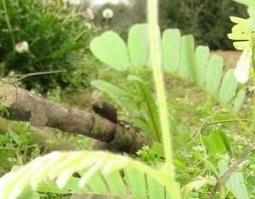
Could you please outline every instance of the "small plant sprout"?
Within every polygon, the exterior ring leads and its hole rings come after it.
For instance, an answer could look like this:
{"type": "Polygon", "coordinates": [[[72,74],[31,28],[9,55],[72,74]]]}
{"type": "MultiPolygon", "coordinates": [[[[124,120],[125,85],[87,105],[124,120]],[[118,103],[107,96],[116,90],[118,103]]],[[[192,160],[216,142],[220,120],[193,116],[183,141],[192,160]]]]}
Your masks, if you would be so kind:
{"type": "Polygon", "coordinates": [[[103,18],[108,19],[112,19],[114,15],[114,13],[111,9],[107,8],[109,9],[104,9],[102,13],[103,18]]]}

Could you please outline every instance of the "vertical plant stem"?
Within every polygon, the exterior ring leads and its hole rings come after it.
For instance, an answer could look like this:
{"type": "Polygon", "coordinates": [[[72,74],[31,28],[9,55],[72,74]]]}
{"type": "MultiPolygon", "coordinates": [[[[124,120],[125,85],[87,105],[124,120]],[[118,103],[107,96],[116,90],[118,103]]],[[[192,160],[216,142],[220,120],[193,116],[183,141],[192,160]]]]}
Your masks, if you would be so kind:
{"type": "Polygon", "coordinates": [[[15,47],[15,40],[13,34],[11,25],[8,13],[7,8],[5,1],[6,0],[2,0],[3,10],[4,8],[5,20],[9,31],[13,46],[14,49],[15,47]]]}
{"type": "Polygon", "coordinates": [[[175,181],[175,174],[173,160],[172,143],[172,139],[170,130],[170,126],[168,114],[167,100],[165,90],[164,80],[163,76],[161,58],[160,31],[158,23],[158,0],[147,0],[148,8],[147,6],[148,12],[149,34],[150,42],[151,62],[152,64],[154,81],[156,89],[156,94],[159,111],[160,124],[162,136],[162,142],[164,147],[165,163],[164,171],[169,175],[168,182],[169,187],[172,198],[176,199],[180,199],[180,193],[178,184],[175,181]]]}
{"type": "Polygon", "coordinates": [[[159,111],[160,122],[162,137],[162,141],[164,145],[164,149],[166,162],[166,166],[173,172],[173,165],[172,142],[169,121],[167,103],[165,91],[163,75],[161,65],[161,53],[160,36],[160,32],[158,22],[158,14],[157,10],[158,4],[158,0],[148,0],[148,20],[149,24],[150,44],[151,56],[151,60],[153,71],[154,81],[156,89],[157,100],[159,111]]]}

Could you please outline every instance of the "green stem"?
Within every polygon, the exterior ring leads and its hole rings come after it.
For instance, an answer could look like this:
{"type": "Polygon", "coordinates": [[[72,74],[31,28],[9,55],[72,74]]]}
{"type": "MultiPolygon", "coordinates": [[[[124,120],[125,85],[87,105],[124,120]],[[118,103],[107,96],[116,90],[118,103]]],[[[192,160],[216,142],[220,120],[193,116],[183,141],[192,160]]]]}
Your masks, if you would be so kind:
{"type": "Polygon", "coordinates": [[[168,117],[168,110],[167,106],[165,90],[163,77],[161,65],[161,50],[159,42],[160,36],[160,32],[158,24],[158,11],[157,13],[158,0],[148,0],[148,18],[149,26],[150,40],[151,60],[153,71],[154,80],[156,89],[156,94],[158,105],[159,111],[160,123],[162,135],[162,140],[164,147],[165,157],[166,161],[166,165],[172,172],[173,170],[173,163],[172,144],[172,140],[170,131],[170,127],[168,117]]]}
{"type": "Polygon", "coordinates": [[[2,3],[5,15],[5,19],[8,29],[10,33],[11,38],[13,46],[14,49],[15,47],[15,40],[13,34],[11,25],[10,20],[8,14],[6,5],[5,0],[2,0],[2,3]]]}
{"type": "Polygon", "coordinates": [[[168,178],[170,193],[172,197],[170,198],[180,199],[180,192],[179,187],[175,181],[175,174],[173,161],[172,142],[172,138],[170,130],[170,126],[168,113],[167,100],[165,90],[164,80],[162,71],[161,58],[160,32],[158,21],[158,0],[147,0],[148,18],[149,29],[150,47],[151,61],[153,72],[154,81],[156,89],[156,97],[158,105],[159,111],[160,124],[162,136],[162,141],[164,148],[165,160],[164,171],[169,175],[170,173],[170,178],[168,178]]]}

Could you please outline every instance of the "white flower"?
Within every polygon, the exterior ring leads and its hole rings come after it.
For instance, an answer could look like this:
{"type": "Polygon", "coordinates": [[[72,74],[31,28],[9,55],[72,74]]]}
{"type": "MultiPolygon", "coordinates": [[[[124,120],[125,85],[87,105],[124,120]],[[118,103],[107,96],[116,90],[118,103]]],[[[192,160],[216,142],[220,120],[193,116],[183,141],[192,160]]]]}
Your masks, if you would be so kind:
{"type": "Polygon", "coordinates": [[[22,41],[18,43],[15,45],[15,50],[16,52],[21,54],[22,53],[28,52],[29,48],[28,42],[26,41],[22,41]]]}
{"type": "Polygon", "coordinates": [[[107,9],[103,10],[102,14],[103,18],[108,19],[109,19],[113,18],[114,14],[112,10],[110,9],[107,9]]]}
{"type": "Polygon", "coordinates": [[[242,53],[237,63],[236,67],[234,71],[234,75],[235,75],[237,81],[243,84],[247,82],[249,77],[249,71],[251,64],[252,57],[252,53],[251,49],[245,49],[242,53]]]}
{"type": "Polygon", "coordinates": [[[88,8],[87,8],[84,15],[85,17],[86,18],[90,20],[92,20],[96,17],[94,17],[94,13],[92,9],[88,8]]]}

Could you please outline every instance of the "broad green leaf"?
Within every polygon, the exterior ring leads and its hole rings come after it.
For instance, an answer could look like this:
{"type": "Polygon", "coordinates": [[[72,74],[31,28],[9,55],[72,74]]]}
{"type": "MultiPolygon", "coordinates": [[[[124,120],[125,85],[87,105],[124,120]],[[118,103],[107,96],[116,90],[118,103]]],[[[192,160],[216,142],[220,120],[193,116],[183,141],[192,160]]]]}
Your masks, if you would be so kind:
{"type": "MultiPolygon", "coordinates": [[[[226,104],[231,101],[232,97],[237,95],[234,91],[238,83],[231,84],[231,89],[227,89],[229,80],[232,76],[227,73],[223,81],[223,85],[221,87],[222,76],[224,75],[223,70],[223,58],[217,55],[209,56],[209,48],[204,46],[198,46],[195,51],[194,37],[190,35],[182,36],[178,29],[168,29],[163,32],[161,41],[162,51],[162,65],[165,70],[192,81],[198,85],[203,87],[206,91],[211,93],[220,101],[222,105],[226,104]]],[[[92,41],[98,45],[93,45],[101,48],[97,51],[105,51],[107,59],[109,58],[113,61],[115,66],[118,59],[116,59],[115,53],[111,53],[111,48],[104,48],[104,42],[110,45],[112,37],[116,40],[121,40],[122,45],[125,52],[126,64],[129,63],[129,66],[143,66],[145,65],[150,66],[150,56],[148,43],[147,24],[138,24],[130,28],[128,40],[128,50],[126,48],[124,43],[117,34],[110,31],[95,39],[98,42],[92,41]],[[101,46],[101,39],[103,44],[103,46],[101,46]]],[[[250,32],[252,28],[250,19],[244,19],[235,17],[231,17],[232,22],[237,23],[233,28],[229,37],[235,40],[234,45],[237,49],[242,49],[250,43],[249,39],[250,32]],[[241,31],[244,29],[244,33],[241,31]]],[[[121,105],[124,109],[124,104],[128,104],[130,111],[134,110],[135,104],[131,106],[127,99],[129,95],[121,105]]],[[[106,92],[112,97],[110,89],[106,92]]],[[[114,100],[118,99],[115,95],[114,100]]],[[[115,50],[121,53],[121,50],[115,50]]],[[[118,100],[118,105],[121,100],[118,100]]]]}
{"type": "Polygon", "coordinates": [[[128,35],[128,47],[130,58],[131,66],[135,67],[136,66],[146,66],[148,62],[149,52],[148,29],[148,25],[146,24],[139,24],[131,27],[131,28],[128,35]]]}
{"type": "Polygon", "coordinates": [[[125,176],[127,180],[133,198],[138,199],[146,199],[147,197],[146,183],[145,179],[145,175],[142,173],[137,173],[137,171],[133,169],[125,169],[125,176]]]}
{"type": "Polygon", "coordinates": [[[106,93],[119,105],[124,108],[128,108],[128,104],[132,103],[130,102],[129,102],[128,98],[125,98],[128,96],[128,92],[127,94],[126,91],[123,90],[114,85],[109,83],[102,80],[94,80],[96,81],[92,81],[91,84],[93,86],[102,92],[106,93]]]}
{"type": "Polygon", "coordinates": [[[250,20],[236,17],[230,17],[231,21],[238,24],[233,26],[232,31],[232,33],[228,34],[228,37],[232,40],[250,40],[250,34],[252,30],[251,22],[250,20]]]}
{"type": "Polygon", "coordinates": [[[222,103],[226,104],[230,102],[234,97],[235,96],[238,85],[238,83],[234,75],[234,71],[232,70],[228,70],[225,75],[223,79],[219,93],[219,97],[222,103]]]}
{"type": "Polygon", "coordinates": [[[251,35],[253,34],[254,30],[254,13],[253,9],[248,9],[248,10],[251,15],[253,19],[244,19],[236,17],[230,17],[231,21],[232,21],[237,24],[233,26],[232,31],[228,36],[230,39],[235,41],[237,41],[233,43],[235,48],[239,50],[243,50],[250,46],[251,35]]]}
{"type": "Polygon", "coordinates": [[[165,190],[163,186],[158,182],[154,179],[148,176],[147,178],[148,190],[149,199],[153,199],[160,198],[164,199],[165,197],[165,190]]]}
{"type": "Polygon", "coordinates": [[[206,76],[205,76],[207,69],[208,62],[209,58],[210,54],[209,56],[210,51],[208,47],[204,46],[199,46],[196,48],[195,55],[196,66],[195,73],[195,81],[198,85],[203,86],[206,81],[206,76]]]}
{"type": "Polygon", "coordinates": [[[108,191],[106,184],[104,180],[101,175],[97,174],[95,175],[90,179],[92,180],[89,180],[88,184],[92,191],[94,191],[100,194],[106,194],[108,191]]]}
{"type": "MultiPolygon", "coordinates": [[[[227,189],[232,192],[236,199],[249,199],[249,196],[246,185],[245,184],[243,174],[240,172],[237,171],[233,173],[227,181],[226,184],[227,189]]],[[[228,158],[224,158],[226,159],[222,159],[218,164],[219,170],[220,175],[223,175],[229,168],[229,160],[228,158]]]]}
{"type": "Polygon", "coordinates": [[[207,72],[206,77],[207,80],[206,84],[206,88],[209,92],[214,93],[216,93],[218,90],[221,82],[223,71],[223,58],[219,56],[215,55],[213,55],[210,60],[209,63],[207,72]]]}
{"type": "Polygon", "coordinates": [[[227,183],[227,186],[229,186],[229,188],[233,193],[237,199],[249,199],[249,197],[246,185],[245,184],[243,174],[240,172],[235,172],[230,178],[227,183]]]}
{"type": "Polygon", "coordinates": [[[248,12],[251,19],[251,23],[254,30],[255,24],[255,6],[252,6],[248,8],[248,12]]]}
{"type": "Polygon", "coordinates": [[[23,193],[19,198],[20,199],[40,199],[40,197],[38,193],[34,191],[28,189],[28,190],[23,193]]]}
{"type": "MultiPolygon", "coordinates": [[[[71,177],[65,186],[64,190],[62,190],[64,194],[65,193],[69,192],[82,194],[82,193],[90,191],[90,188],[86,185],[82,187],[79,186],[79,182],[80,178],[76,177],[71,177]]],[[[56,188],[55,189],[59,188],[54,184],[53,184],[54,186],[52,186],[51,186],[49,190],[48,190],[46,186],[44,190],[39,189],[39,191],[47,193],[48,192],[55,193],[51,191],[53,190],[54,192],[54,187],[56,188]]]]}
{"type": "Polygon", "coordinates": [[[128,51],[125,43],[120,36],[116,33],[112,31],[107,31],[109,32],[104,33],[100,36],[92,40],[90,44],[90,48],[95,57],[99,59],[101,61],[114,69],[119,70],[123,70],[130,66],[128,51]]]}
{"type": "Polygon", "coordinates": [[[255,1],[253,0],[233,0],[237,2],[251,7],[251,6],[254,7],[255,7],[255,1]]]}
{"type": "MultiPolygon", "coordinates": [[[[63,194],[67,192],[67,190],[65,189],[61,189],[57,187],[56,183],[49,181],[48,182],[44,182],[40,184],[39,185],[37,189],[39,191],[44,193],[51,192],[49,193],[54,193],[63,194]]],[[[71,183],[69,181],[67,187],[70,188],[71,183]]]]}
{"type": "Polygon", "coordinates": [[[181,42],[181,54],[180,63],[179,74],[183,77],[185,77],[191,80],[194,80],[195,78],[195,54],[194,52],[195,48],[194,39],[192,35],[185,35],[187,36],[183,36],[181,42]]]}
{"type": "MultiPolygon", "coordinates": [[[[146,179],[149,177],[153,180],[154,179],[158,182],[158,186],[163,186],[159,189],[167,188],[168,194],[173,198],[174,196],[171,184],[175,181],[165,180],[167,179],[161,169],[155,169],[141,162],[129,157],[100,151],[76,151],[74,152],[54,152],[36,159],[26,165],[19,168],[19,169],[6,174],[0,178],[0,191],[1,199],[17,198],[30,189],[34,191],[38,191],[40,187],[38,184],[46,183],[50,181],[65,192],[66,195],[71,192],[100,194],[107,193],[124,198],[131,193],[133,198],[138,199],[148,199],[148,194],[149,192],[146,179]],[[81,177],[72,177],[78,173],[81,177]],[[112,174],[115,172],[119,172],[118,176],[112,174]],[[115,190],[113,186],[120,186],[115,190]],[[86,185],[89,189],[83,189],[86,185]],[[123,176],[119,175],[122,171],[123,176]],[[118,181],[119,185],[115,185],[118,181]],[[109,191],[114,190],[114,192],[109,191]]],[[[160,199],[166,199],[164,198],[157,198],[160,199]]]]}
{"type": "Polygon", "coordinates": [[[113,194],[120,195],[124,195],[126,194],[125,185],[121,176],[119,172],[119,171],[115,172],[114,172],[107,175],[104,175],[104,177],[109,187],[109,188],[113,194]]]}
{"type": "Polygon", "coordinates": [[[234,101],[233,107],[233,111],[236,112],[240,110],[245,100],[245,95],[246,93],[244,89],[241,89],[237,94],[237,95],[234,101]]]}
{"type": "Polygon", "coordinates": [[[248,49],[246,48],[250,46],[250,41],[241,41],[237,42],[233,42],[234,47],[238,50],[241,50],[248,49]]]}
{"type": "Polygon", "coordinates": [[[179,67],[180,63],[181,47],[181,34],[179,30],[177,29],[169,29],[163,32],[162,41],[162,52],[163,66],[166,71],[177,71],[179,67]]]}
{"type": "Polygon", "coordinates": [[[227,138],[223,132],[217,129],[215,130],[214,130],[207,135],[203,135],[202,138],[204,144],[210,152],[215,153],[225,153],[227,150],[230,154],[232,153],[231,150],[229,142],[227,138]]]}

